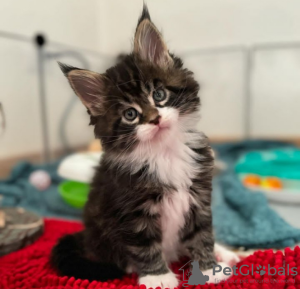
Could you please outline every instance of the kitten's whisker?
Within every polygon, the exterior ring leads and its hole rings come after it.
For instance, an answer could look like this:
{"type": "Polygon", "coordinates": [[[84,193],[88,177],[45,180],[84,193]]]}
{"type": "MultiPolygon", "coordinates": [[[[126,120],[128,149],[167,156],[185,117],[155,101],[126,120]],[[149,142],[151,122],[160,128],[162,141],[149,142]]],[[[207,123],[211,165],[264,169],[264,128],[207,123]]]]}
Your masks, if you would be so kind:
{"type": "Polygon", "coordinates": [[[105,111],[103,115],[107,115],[106,114],[114,105],[118,105],[120,103],[115,103],[113,104],[105,111]]]}
{"type": "Polygon", "coordinates": [[[131,135],[133,134],[131,133],[127,133],[129,134],[126,134],[118,136],[113,136],[111,137],[115,139],[107,141],[105,141],[101,142],[104,144],[113,143],[111,142],[116,142],[116,145],[118,145],[118,140],[122,141],[123,140],[130,136],[131,135]]]}
{"type": "MultiPolygon", "coordinates": [[[[120,137],[120,135],[115,136],[105,135],[107,136],[103,135],[100,135],[102,136],[98,135],[98,137],[103,137],[116,138],[120,137]]],[[[121,134],[121,136],[129,135],[131,133],[126,133],[128,134],[121,134]]]]}

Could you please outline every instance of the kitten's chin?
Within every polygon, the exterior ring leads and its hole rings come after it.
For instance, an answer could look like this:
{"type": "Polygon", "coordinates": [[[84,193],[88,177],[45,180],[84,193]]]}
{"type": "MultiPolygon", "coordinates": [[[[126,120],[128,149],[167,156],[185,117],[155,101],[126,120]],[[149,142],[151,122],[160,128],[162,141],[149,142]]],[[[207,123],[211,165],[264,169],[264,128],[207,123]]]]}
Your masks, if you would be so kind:
{"type": "Polygon", "coordinates": [[[171,127],[168,125],[163,125],[155,126],[151,124],[147,125],[144,125],[143,128],[139,129],[137,134],[138,138],[141,142],[155,141],[159,141],[162,138],[166,136],[166,134],[170,133],[171,127]]]}
{"type": "Polygon", "coordinates": [[[170,132],[171,131],[170,127],[159,127],[159,128],[152,138],[151,141],[156,142],[162,141],[163,139],[167,137],[167,136],[170,132]]]}

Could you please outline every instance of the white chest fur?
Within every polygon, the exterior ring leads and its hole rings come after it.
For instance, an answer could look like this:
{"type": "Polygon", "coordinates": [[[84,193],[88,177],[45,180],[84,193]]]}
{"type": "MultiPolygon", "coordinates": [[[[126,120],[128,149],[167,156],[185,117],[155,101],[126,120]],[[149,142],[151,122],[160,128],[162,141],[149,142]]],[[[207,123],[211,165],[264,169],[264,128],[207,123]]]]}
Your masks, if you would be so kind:
{"type": "Polygon", "coordinates": [[[177,191],[171,192],[164,196],[160,207],[162,235],[162,248],[164,257],[168,262],[177,260],[178,255],[179,231],[185,224],[185,217],[190,207],[190,196],[187,190],[181,190],[177,191]]]}
{"type": "Polygon", "coordinates": [[[193,200],[188,190],[192,183],[192,178],[195,173],[196,165],[194,152],[187,146],[179,141],[173,143],[173,145],[163,152],[156,159],[152,159],[152,166],[150,169],[155,168],[155,174],[162,182],[174,186],[176,189],[172,191],[165,191],[160,208],[162,236],[162,247],[164,258],[169,262],[177,260],[179,247],[179,232],[184,226],[187,213],[189,212],[190,206],[193,200]]]}
{"type": "Polygon", "coordinates": [[[201,143],[201,139],[198,134],[188,133],[170,133],[170,136],[166,135],[162,142],[151,143],[151,147],[145,143],[141,143],[131,157],[131,161],[134,165],[130,168],[134,172],[140,170],[146,163],[148,166],[148,173],[153,176],[162,184],[173,187],[173,191],[166,191],[159,206],[152,207],[153,212],[159,211],[161,217],[162,243],[164,258],[169,262],[177,259],[179,236],[180,229],[184,228],[186,216],[190,208],[190,204],[195,202],[189,193],[189,189],[192,184],[192,180],[195,176],[199,168],[196,159],[200,157],[185,143],[197,145],[201,143]]]}
{"type": "Polygon", "coordinates": [[[190,204],[195,201],[189,193],[189,188],[192,184],[192,179],[195,175],[197,169],[197,165],[195,160],[196,156],[193,150],[192,150],[177,138],[173,143],[164,150],[160,150],[158,154],[149,156],[149,171],[154,173],[159,180],[164,183],[176,188],[172,191],[166,191],[161,202],[160,207],[162,238],[162,247],[164,258],[169,262],[177,260],[179,247],[179,232],[184,227],[186,216],[190,208],[190,204]]]}
{"type": "Polygon", "coordinates": [[[155,174],[158,179],[163,183],[174,186],[178,189],[185,189],[191,186],[192,182],[191,179],[195,176],[196,166],[195,158],[197,157],[194,151],[192,150],[186,145],[178,140],[176,140],[170,145],[159,151],[155,154],[150,155],[148,159],[149,173],[155,174]]]}

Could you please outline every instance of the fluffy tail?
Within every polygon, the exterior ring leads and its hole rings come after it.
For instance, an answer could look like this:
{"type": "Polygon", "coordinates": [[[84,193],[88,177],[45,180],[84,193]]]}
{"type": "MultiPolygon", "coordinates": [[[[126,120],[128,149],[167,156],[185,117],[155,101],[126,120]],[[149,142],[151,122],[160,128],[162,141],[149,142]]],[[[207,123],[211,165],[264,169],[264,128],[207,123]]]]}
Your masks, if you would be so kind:
{"type": "Polygon", "coordinates": [[[60,275],[72,276],[76,278],[92,280],[104,281],[112,279],[120,278],[126,273],[114,264],[93,262],[83,257],[83,236],[82,232],[80,232],[72,235],[67,235],[60,239],[53,249],[51,255],[50,262],[54,268],[56,268],[60,275]]]}

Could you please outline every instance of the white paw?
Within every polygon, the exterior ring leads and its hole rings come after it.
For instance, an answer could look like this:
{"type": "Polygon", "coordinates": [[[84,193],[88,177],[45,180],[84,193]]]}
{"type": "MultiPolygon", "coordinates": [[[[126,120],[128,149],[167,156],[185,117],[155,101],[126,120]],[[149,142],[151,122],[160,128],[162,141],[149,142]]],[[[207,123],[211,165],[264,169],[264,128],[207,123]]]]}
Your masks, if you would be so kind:
{"type": "Polygon", "coordinates": [[[162,289],[167,288],[173,289],[174,288],[178,286],[178,280],[173,272],[169,272],[169,273],[158,275],[148,275],[139,278],[139,285],[140,285],[144,284],[147,288],[151,288],[155,289],[157,287],[161,287],[162,289]]]}
{"type": "MultiPolygon", "coordinates": [[[[228,274],[229,275],[225,275],[223,272],[224,268],[228,267],[231,268],[229,264],[227,264],[224,262],[219,262],[217,265],[221,266],[221,268],[220,272],[215,272],[214,276],[213,273],[213,269],[205,270],[206,271],[202,272],[204,274],[202,275],[206,275],[210,278],[209,279],[207,283],[218,283],[227,279],[231,277],[233,274],[232,269],[230,273],[229,271],[228,273],[229,269],[226,274],[228,274]]],[[[220,268],[216,268],[216,271],[219,271],[220,268]]]]}
{"type": "Polygon", "coordinates": [[[237,255],[237,254],[233,252],[218,244],[215,244],[215,252],[217,260],[217,261],[221,261],[230,265],[230,267],[231,267],[240,261],[240,259],[237,255]]]}

